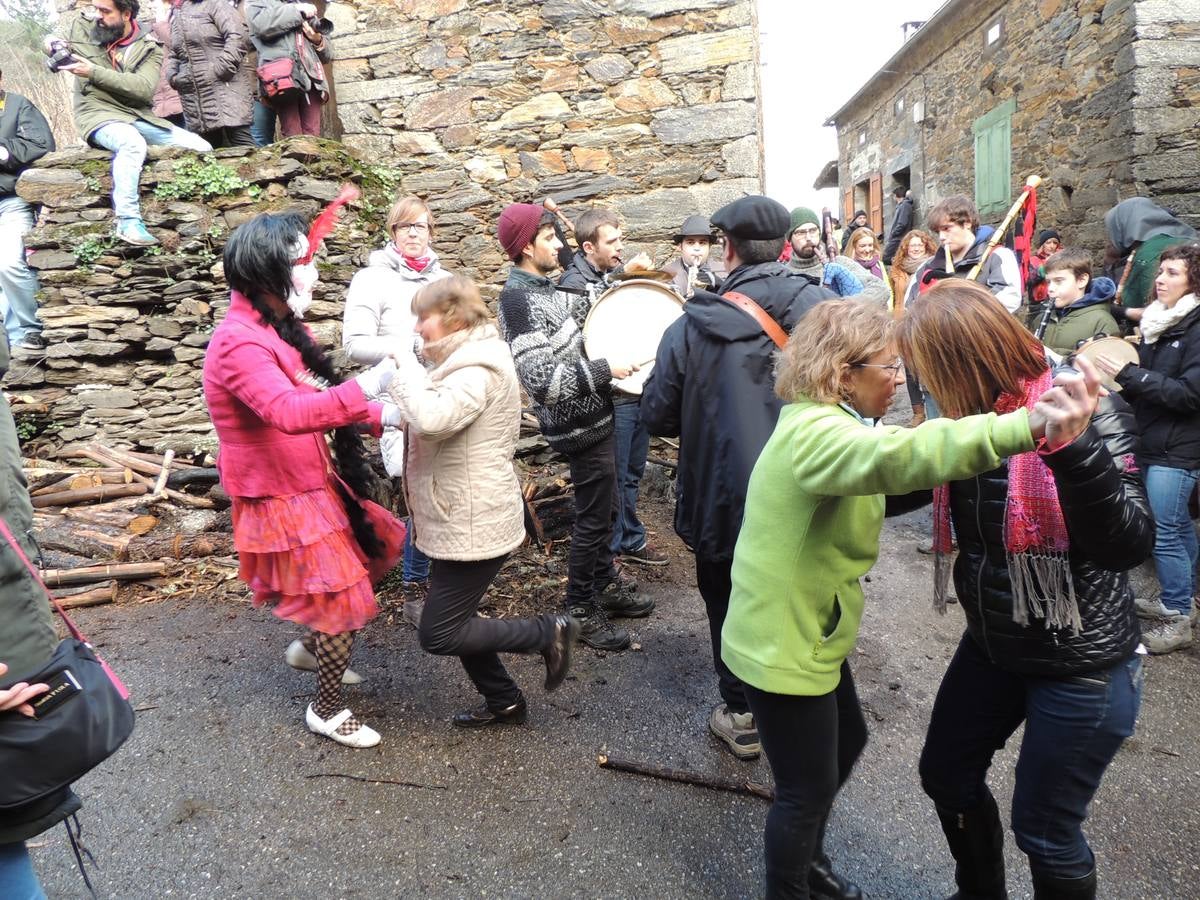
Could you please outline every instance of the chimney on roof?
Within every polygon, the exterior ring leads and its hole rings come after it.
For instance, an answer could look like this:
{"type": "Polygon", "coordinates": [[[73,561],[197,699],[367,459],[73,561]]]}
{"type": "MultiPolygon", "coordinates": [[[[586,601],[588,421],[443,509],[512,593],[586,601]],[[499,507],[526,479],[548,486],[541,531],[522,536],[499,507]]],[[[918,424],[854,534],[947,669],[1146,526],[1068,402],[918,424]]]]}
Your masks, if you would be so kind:
{"type": "Polygon", "coordinates": [[[910,21],[902,23],[903,37],[903,41],[907,42],[909,38],[922,28],[927,23],[924,21],[910,21]]]}

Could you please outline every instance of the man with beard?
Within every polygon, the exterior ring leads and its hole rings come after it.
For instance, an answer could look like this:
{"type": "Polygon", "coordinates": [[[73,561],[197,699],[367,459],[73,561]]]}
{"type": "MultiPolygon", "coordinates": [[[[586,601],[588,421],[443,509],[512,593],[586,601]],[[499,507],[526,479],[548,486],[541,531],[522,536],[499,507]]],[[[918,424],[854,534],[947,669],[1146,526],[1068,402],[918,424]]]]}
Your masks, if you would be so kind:
{"type": "MultiPolygon", "coordinates": [[[[147,229],[142,219],[138,194],[140,175],[149,144],[183,147],[198,151],[211,151],[210,143],[152,113],[152,103],[159,79],[163,56],[162,45],[138,24],[139,0],[92,0],[91,13],[76,15],[67,34],[73,61],[60,69],[77,77],[73,107],[77,130],[87,143],[112,151],[113,202],[116,238],[139,247],[158,243],[147,229]]],[[[51,55],[56,38],[47,38],[46,53],[51,55]]]]}
{"type": "Polygon", "coordinates": [[[729,275],[721,286],[722,296],[699,289],[662,338],[653,371],[642,393],[642,417],[650,434],[680,438],[675,530],[695,555],[697,583],[709,620],[712,654],[722,701],[710,712],[709,728],[739,760],[755,759],[762,747],[742,684],[721,660],[721,631],[729,605],[733,553],[740,529],[751,470],[775,426],[782,403],[774,392],[773,365],[777,347],[754,316],[725,298],[738,293],[750,299],[777,325],[789,333],[815,303],[835,296],[808,278],[778,262],[789,228],[789,213],[780,203],[763,196],[748,196],[726,205],[711,217],[712,224],[724,234],[723,260],[729,275]]]}
{"type": "Polygon", "coordinates": [[[886,308],[889,301],[889,292],[886,284],[849,257],[842,255],[828,261],[822,258],[819,217],[811,208],[798,207],[790,213],[790,229],[786,236],[791,245],[792,253],[787,263],[790,268],[814,279],[840,297],[858,296],[862,299],[877,303],[886,308]]]}
{"type": "Polygon", "coordinates": [[[581,624],[580,641],[598,650],[622,651],[631,644],[628,632],[611,624],[608,615],[635,618],[649,615],[655,604],[623,586],[609,544],[612,533],[616,480],[613,432],[612,380],[626,377],[638,368],[626,360],[588,359],[583,350],[582,326],[590,306],[587,296],[557,289],[548,276],[557,269],[560,244],[554,230],[554,215],[537,204],[512,204],[501,211],[496,236],[513,264],[498,301],[498,321],[501,334],[510,347],[519,380],[529,396],[546,441],[568,459],[573,483],[576,514],[569,553],[566,608],[581,624]]]}
{"type": "MultiPolygon", "coordinates": [[[[575,226],[575,233],[580,249],[576,251],[570,265],[566,267],[559,281],[559,286],[571,289],[597,292],[606,284],[609,275],[622,269],[623,239],[619,219],[615,213],[606,209],[597,208],[589,210],[581,215],[575,226]]],[[[636,256],[628,262],[629,269],[650,269],[653,263],[645,253],[636,256]]]]}

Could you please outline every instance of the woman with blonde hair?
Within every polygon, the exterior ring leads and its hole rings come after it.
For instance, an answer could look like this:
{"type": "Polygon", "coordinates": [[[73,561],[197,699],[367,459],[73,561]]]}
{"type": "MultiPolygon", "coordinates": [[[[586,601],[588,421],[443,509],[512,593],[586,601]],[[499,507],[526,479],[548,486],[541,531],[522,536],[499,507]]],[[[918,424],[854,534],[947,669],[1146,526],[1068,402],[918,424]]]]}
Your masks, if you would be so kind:
{"type": "MultiPolygon", "coordinates": [[[[417,340],[414,330],[413,296],[423,287],[449,276],[430,244],[435,233],[434,216],[422,198],[410,195],[398,199],[388,213],[385,228],[390,239],[384,247],[370,254],[368,266],[355,273],[347,293],[343,322],[342,345],[352,361],[364,365],[373,365],[396,352],[411,354],[417,340]]],[[[402,575],[405,619],[415,626],[419,623],[421,600],[427,587],[430,561],[412,544],[411,533],[405,545],[402,575]]],[[[386,429],[380,442],[385,468],[393,479],[401,474],[404,449],[402,434],[398,429],[386,429]]]]}
{"type": "MultiPolygon", "coordinates": [[[[985,781],[994,754],[1024,723],[1010,816],[1018,847],[1028,856],[1036,900],[1096,897],[1096,861],[1082,830],[1090,803],[1111,760],[1133,729],[1141,696],[1140,634],[1126,571],[1149,557],[1154,545],[1154,526],[1141,473],[1135,462],[1138,428],[1129,406],[1116,395],[1104,399],[1091,425],[1069,442],[1047,440],[1034,452],[1016,453],[972,479],[953,479],[934,496],[935,599],[942,610],[951,573],[967,625],[935,700],[919,767],[923,788],[933,800],[955,862],[959,897],[1006,898],[1003,833],[998,807],[985,781]],[[960,550],[950,571],[951,526],[960,550]]],[[[982,285],[957,279],[942,281],[913,303],[898,327],[899,348],[914,362],[944,415],[958,424],[985,415],[1035,407],[1054,377],[1042,346],[982,285]]],[[[1089,381],[1098,371],[1080,359],[1089,381]]]]}
{"type": "Polygon", "coordinates": [[[787,403],[754,468],[732,569],[733,590],[722,636],[722,659],[742,682],[775,780],[776,794],[765,829],[767,897],[859,897],[859,889],[836,874],[822,847],[825,823],[837,792],[865,744],[867,733],[848,661],[856,640],[865,602],[860,582],[877,558],[887,495],[919,491],[996,468],[1007,456],[1032,451],[1040,440],[1053,449],[1067,444],[1084,431],[1098,394],[1098,378],[1065,377],[1038,402],[1001,415],[991,411],[958,420],[938,420],[913,430],[878,425],[904,378],[888,312],[852,299],[819,303],[793,333],[778,363],[776,391],[787,403]]]}
{"type": "Polygon", "coordinates": [[[569,615],[544,615],[534,619],[480,618],[479,602],[506,559],[525,539],[524,508],[512,459],[520,428],[520,391],[512,358],[475,286],[463,276],[450,276],[420,289],[411,303],[417,332],[423,340],[424,367],[411,353],[396,353],[397,370],[387,392],[401,412],[407,446],[404,462],[403,483],[416,546],[432,560],[431,580],[418,630],[421,646],[430,653],[457,656],[485,702],[483,706],[454,715],[453,724],[465,728],[524,723],[528,711],[525,698],[500,661],[498,653],[542,652],[547,667],[545,690],[554,690],[566,676],[579,626],[569,615]]]}

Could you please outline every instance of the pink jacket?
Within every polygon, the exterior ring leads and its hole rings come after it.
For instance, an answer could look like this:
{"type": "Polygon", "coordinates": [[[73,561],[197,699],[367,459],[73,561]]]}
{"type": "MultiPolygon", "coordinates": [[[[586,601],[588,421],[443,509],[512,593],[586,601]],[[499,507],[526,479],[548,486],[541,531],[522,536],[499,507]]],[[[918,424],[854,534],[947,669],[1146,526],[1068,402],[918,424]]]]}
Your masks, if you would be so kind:
{"type": "Polygon", "coordinates": [[[285,496],[321,487],[328,480],[331,462],[323,433],[336,427],[364,422],[378,429],[383,405],[368,401],[359,385],[352,380],[323,391],[308,382],[313,379],[297,350],[284,342],[270,325],[264,323],[247,298],[234,291],[228,313],[214,332],[206,353],[203,375],[205,399],[220,443],[217,464],[224,489],[233,497],[285,496]]]}

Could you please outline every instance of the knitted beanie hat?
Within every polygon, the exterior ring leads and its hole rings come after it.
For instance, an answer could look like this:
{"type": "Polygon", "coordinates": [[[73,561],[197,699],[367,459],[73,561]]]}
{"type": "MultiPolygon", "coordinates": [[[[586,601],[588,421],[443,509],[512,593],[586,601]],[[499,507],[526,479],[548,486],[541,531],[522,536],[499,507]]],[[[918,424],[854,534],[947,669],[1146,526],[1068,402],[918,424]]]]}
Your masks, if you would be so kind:
{"type": "Polygon", "coordinates": [[[809,224],[820,227],[820,220],[817,214],[812,209],[803,207],[797,207],[791,211],[790,218],[790,226],[786,236],[789,240],[796,229],[802,225],[809,224]]]}
{"type": "Polygon", "coordinates": [[[497,225],[498,239],[508,257],[515,262],[520,258],[522,250],[536,237],[542,217],[546,210],[540,205],[518,203],[507,206],[500,214],[497,225]]]}

